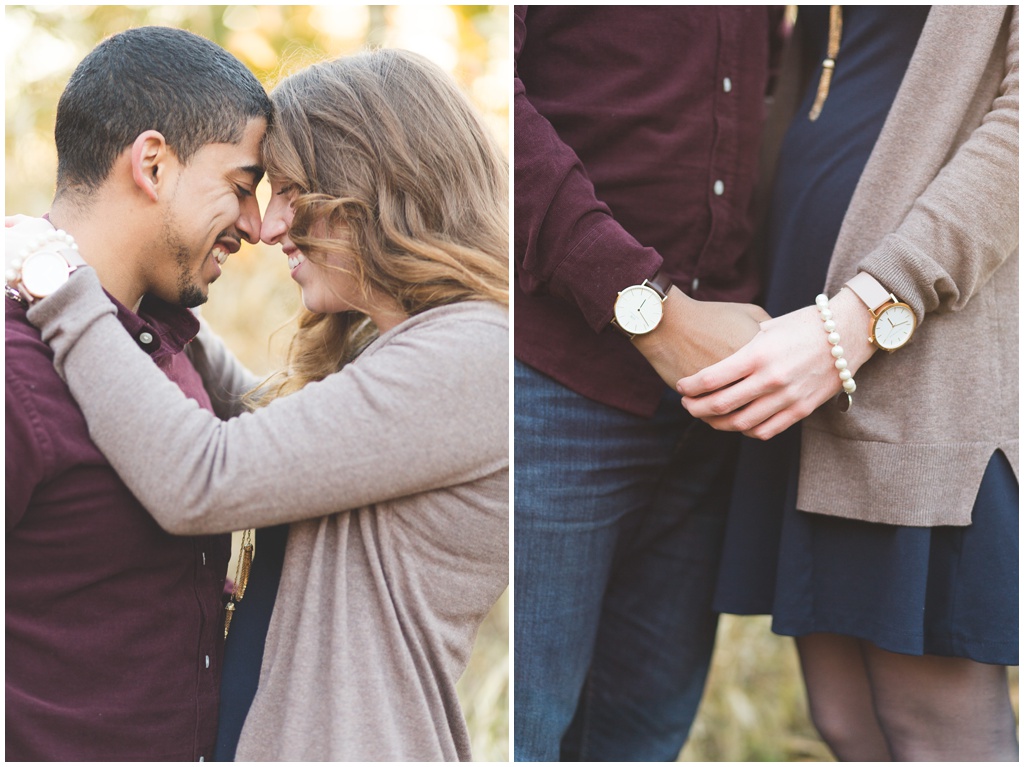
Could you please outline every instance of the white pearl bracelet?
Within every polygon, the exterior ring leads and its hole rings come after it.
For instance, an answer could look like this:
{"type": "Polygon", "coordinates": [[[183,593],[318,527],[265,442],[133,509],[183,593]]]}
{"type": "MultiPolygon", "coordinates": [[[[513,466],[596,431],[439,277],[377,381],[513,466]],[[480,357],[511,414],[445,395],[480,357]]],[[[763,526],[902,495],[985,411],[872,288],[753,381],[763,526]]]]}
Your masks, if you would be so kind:
{"type": "Polygon", "coordinates": [[[844,350],[840,344],[840,336],[836,329],[836,325],[829,307],[829,298],[824,294],[820,294],[815,298],[815,303],[819,311],[829,342],[832,346],[831,353],[835,359],[834,364],[838,372],[846,398],[846,403],[842,403],[842,393],[840,397],[840,410],[845,413],[850,411],[852,407],[852,395],[856,388],[856,384],[851,373],[848,368],[848,363],[844,356],[844,350]]]}

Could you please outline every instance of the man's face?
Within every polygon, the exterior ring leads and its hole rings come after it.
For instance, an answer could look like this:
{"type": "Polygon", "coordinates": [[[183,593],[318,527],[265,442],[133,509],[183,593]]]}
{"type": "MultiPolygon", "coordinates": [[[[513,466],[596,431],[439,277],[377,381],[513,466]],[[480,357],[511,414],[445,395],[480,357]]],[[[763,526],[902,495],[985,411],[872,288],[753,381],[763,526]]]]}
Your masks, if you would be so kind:
{"type": "Polygon", "coordinates": [[[242,238],[253,244],[259,240],[261,221],[254,190],[263,174],[260,159],[260,144],[267,124],[262,118],[250,120],[239,144],[216,143],[206,145],[194,154],[187,166],[176,165],[177,178],[172,182],[164,211],[160,238],[163,248],[160,258],[153,260],[149,291],[166,301],[188,307],[198,306],[207,300],[209,285],[221,275],[221,262],[239,249],[242,238]]]}

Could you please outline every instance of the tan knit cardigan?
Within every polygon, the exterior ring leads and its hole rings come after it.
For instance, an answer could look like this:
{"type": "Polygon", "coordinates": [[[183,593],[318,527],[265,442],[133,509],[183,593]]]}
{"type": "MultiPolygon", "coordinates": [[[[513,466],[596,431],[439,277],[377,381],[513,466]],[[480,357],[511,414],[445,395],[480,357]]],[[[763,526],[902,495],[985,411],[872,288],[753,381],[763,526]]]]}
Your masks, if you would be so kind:
{"type": "Polygon", "coordinates": [[[995,452],[1002,450],[1018,473],[1018,248],[1019,244],[1018,115],[1018,7],[937,6],[930,12],[899,92],[847,210],[830,265],[825,292],[833,296],[857,271],[865,270],[913,308],[920,326],[910,344],[893,354],[879,352],[858,371],[853,410],[845,415],[829,402],[804,421],[798,501],[800,510],[861,520],[913,526],[968,525],[984,469],[995,452]]]}

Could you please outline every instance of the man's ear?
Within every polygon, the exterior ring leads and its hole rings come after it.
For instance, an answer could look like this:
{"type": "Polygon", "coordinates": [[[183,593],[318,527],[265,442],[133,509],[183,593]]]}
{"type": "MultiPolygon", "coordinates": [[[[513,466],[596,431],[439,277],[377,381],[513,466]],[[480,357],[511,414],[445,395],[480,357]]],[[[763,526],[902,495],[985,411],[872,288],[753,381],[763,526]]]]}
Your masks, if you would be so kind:
{"type": "Polygon", "coordinates": [[[168,146],[164,135],[155,130],[147,130],[139,135],[133,143],[131,153],[132,176],[135,183],[143,193],[154,202],[158,201],[160,189],[164,181],[167,169],[166,165],[173,155],[168,146]]]}

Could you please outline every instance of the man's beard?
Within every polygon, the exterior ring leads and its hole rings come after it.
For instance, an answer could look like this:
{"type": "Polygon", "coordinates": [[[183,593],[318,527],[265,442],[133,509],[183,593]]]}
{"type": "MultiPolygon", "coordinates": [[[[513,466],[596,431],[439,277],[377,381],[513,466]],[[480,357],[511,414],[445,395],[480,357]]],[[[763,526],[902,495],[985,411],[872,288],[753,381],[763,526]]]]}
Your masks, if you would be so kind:
{"type": "Polygon", "coordinates": [[[179,296],[178,303],[185,308],[191,308],[199,306],[205,303],[208,297],[190,276],[190,265],[192,261],[192,254],[187,247],[179,244],[176,248],[176,261],[178,265],[178,277],[177,288],[179,296]]]}
{"type": "Polygon", "coordinates": [[[178,304],[185,308],[192,308],[201,305],[207,301],[207,295],[196,282],[193,276],[192,267],[194,260],[194,254],[178,235],[178,231],[169,219],[165,219],[163,226],[163,236],[169,247],[174,250],[178,272],[176,289],[178,294],[178,304]]]}

